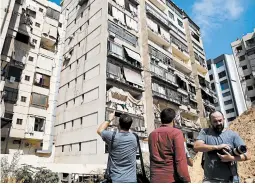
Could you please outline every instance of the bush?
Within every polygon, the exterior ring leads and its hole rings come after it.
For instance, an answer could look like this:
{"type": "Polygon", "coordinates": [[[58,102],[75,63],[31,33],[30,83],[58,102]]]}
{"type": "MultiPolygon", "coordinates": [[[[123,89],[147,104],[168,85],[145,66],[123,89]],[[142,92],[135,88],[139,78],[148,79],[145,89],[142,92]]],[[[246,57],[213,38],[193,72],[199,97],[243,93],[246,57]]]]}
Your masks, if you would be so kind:
{"type": "Polygon", "coordinates": [[[13,155],[11,163],[8,162],[8,157],[6,156],[1,158],[1,183],[52,183],[57,183],[59,180],[58,174],[42,167],[36,167],[36,168],[30,165],[24,164],[20,167],[18,167],[18,163],[19,159],[20,156],[18,152],[17,152],[13,155]]]}

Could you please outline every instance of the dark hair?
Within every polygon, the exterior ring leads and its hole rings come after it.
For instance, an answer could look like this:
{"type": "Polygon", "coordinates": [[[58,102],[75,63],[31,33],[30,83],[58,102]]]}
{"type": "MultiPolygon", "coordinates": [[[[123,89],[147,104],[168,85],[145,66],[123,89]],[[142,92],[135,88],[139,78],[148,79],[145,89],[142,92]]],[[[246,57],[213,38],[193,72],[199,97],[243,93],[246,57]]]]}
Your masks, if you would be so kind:
{"type": "Polygon", "coordinates": [[[221,111],[217,110],[210,112],[209,116],[210,122],[211,120],[211,116],[212,114],[217,112],[221,113],[224,118],[224,115],[221,111]]]}
{"type": "Polygon", "coordinates": [[[173,109],[169,108],[166,108],[168,109],[164,109],[160,114],[161,122],[163,124],[168,124],[172,122],[176,115],[175,111],[173,109]]]}
{"type": "Polygon", "coordinates": [[[121,116],[120,114],[119,123],[120,129],[127,131],[129,130],[131,126],[133,121],[130,115],[126,114],[122,114],[121,116]]]}

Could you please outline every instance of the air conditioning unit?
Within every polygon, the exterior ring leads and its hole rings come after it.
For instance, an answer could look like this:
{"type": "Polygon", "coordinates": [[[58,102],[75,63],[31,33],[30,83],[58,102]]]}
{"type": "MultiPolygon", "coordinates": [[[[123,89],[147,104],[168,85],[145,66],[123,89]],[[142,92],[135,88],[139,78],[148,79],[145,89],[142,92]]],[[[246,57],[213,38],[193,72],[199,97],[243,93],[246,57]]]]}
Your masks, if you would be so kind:
{"type": "Polygon", "coordinates": [[[142,132],[146,131],[146,128],[145,127],[140,127],[141,131],[144,131],[142,132]]]}
{"type": "Polygon", "coordinates": [[[31,146],[31,143],[30,145],[27,141],[25,144],[24,142],[24,145],[26,148],[31,146]]]}
{"type": "Polygon", "coordinates": [[[113,38],[115,38],[115,34],[111,32],[109,34],[109,38],[115,39],[113,38]]]}
{"type": "Polygon", "coordinates": [[[14,83],[15,81],[15,77],[11,76],[10,77],[9,83],[10,81],[10,83],[14,83]]]}
{"type": "Polygon", "coordinates": [[[141,131],[141,127],[135,127],[135,131],[141,131]]]}
{"type": "Polygon", "coordinates": [[[68,54],[64,56],[64,60],[67,61],[69,61],[71,59],[71,55],[69,54],[68,54]]]}
{"type": "Polygon", "coordinates": [[[71,35],[68,37],[70,41],[71,40],[72,40],[74,36],[75,35],[71,35]]]}

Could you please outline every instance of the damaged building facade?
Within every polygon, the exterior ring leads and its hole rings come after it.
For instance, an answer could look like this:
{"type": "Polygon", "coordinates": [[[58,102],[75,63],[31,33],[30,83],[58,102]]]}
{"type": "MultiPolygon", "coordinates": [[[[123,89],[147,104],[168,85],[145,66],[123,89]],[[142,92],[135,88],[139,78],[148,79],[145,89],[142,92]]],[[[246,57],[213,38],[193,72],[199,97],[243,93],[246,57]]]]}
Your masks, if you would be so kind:
{"type": "Polygon", "coordinates": [[[1,154],[12,154],[18,151],[29,161],[33,161],[37,162],[36,158],[43,157],[50,157],[53,147],[53,122],[55,122],[55,113],[60,71],[62,63],[61,58],[61,37],[63,30],[63,17],[61,14],[61,7],[53,3],[46,0],[10,0],[6,8],[6,13],[1,30],[3,34],[1,38],[3,44],[1,48],[1,154]]]}
{"type": "MultiPolygon", "coordinates": [[[[175,109],[178,115],[176,119],[178,128],[182,130],[190,148],[201,127],[207,126],[209,112],[213,110],[216,97],[210,87],[205,54],[199,28],[189,17],[186,13],[175,5],[172,1],[158,0],[139,1],[135,0],[111,0],[107,1],[95,0],[65,0],[61,2],[62,12],[66,17],[66,28],[61,76],[55,126],[55,163],[66,163],[107,164],[108,147],[96,133],[99,124],[106,120],[109,114],[115,110],[117,114],[126,113],[132,116],[133,120],[132,130],[138,134],[144,151],[149,151],[146,139],[151,131],[160,126],[159,112],[168,107],[175,109]]],[[[118,121],[118,116],[109,130],[114,130],[118,121]]]]}

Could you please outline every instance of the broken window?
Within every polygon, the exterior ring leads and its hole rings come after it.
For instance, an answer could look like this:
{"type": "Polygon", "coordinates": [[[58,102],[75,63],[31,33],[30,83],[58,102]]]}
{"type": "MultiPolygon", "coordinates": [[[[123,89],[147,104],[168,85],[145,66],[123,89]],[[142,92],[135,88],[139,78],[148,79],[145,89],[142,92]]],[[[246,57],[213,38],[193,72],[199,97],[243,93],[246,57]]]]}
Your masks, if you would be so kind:
{"type": "Polygon", "coordinates": [[[10,66],[9,69],[7,76],[7,79],[11,82],[20,82],[21,75],[22,73],[22,69],[12,66],[10,66]]]}
{"type": "Polygon", "coordinates": [[[10,87],[4,87],[4,90],[6,94],[5,93],[4,98],[5,102],[11,103],[15,104],[17,100],[18,96],[18,89],[8,88],[10,87]]]}
{"type": "Polygon", "coordinates": [[[50,76],[44,75],[45,74],[36,73],[35,76],[34,81],[34,85],[49,89],[50,85],[50,76]]]}
{"type": "Polygon", "coordinates": [[[45,120],[46,119],[40,118],[35,117],[34,131],[43,132],[44,132],[44,128],[45,120]]]}
{"type": "Polygon", "coordinates": [[[48,96],[42,95],[43,94],[32,93],[31,105],[32,104],[34,106],[45,107],[45,109],[48,105],[48,96]]]}
{"type": "Polygon", "coordinates": [[[60,12],[57,11],[49,7],[48,7],[46,12],[46,16],[50,18],[54,19],[58,21],[60,16],[60,12]]]}
{"type": "Polygon", "coordinates": [[[177,79],[177,83],[181,89],[183,89],[187,91],[187,86],[186,82],[181,79],[182,78],[177,75],[176,77],[177,79]]]}
{"type": "Polygon", "coordinates": [[[23,43],[28,44],[29,42],[29,36],[26,35],[21,33],[17,32],[17,34],[15,38],[15,40],[19,41],[23,43]]]}

